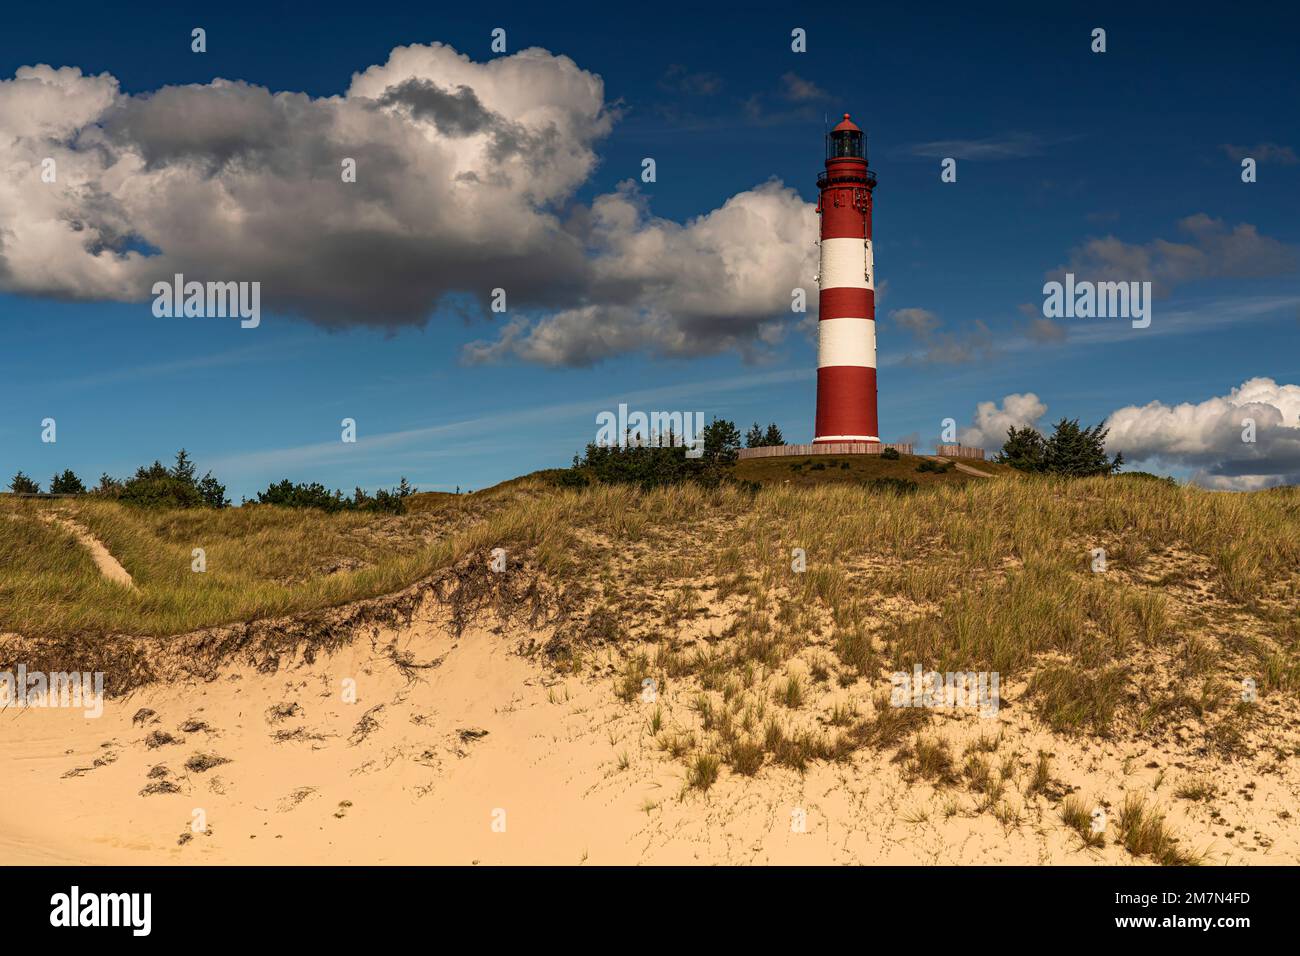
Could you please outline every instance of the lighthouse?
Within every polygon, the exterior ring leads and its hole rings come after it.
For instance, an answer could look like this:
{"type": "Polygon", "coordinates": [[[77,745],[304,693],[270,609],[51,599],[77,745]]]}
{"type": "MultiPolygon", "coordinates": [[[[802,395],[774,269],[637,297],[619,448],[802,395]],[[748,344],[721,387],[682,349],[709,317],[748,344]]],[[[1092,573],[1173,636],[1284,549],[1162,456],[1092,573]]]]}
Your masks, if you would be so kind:
{"type": "Polygon", "coordinates": [[[865,134],[845,112],[843,120],[826,135],[825,171],[818,176],[820,228],[819,305],[819,342],[815,444],[851,442],[878,442],[874,277],[871,220],[875,174],[868,169],[865,134]]]}

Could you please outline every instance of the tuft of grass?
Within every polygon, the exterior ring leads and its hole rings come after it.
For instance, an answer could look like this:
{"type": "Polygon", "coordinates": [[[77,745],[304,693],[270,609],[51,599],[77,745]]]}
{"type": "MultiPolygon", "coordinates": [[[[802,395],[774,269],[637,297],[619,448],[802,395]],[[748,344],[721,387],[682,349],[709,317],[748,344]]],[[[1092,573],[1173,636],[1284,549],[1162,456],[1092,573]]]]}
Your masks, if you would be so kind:
{"type": "Polygon", "coordinates": [[[884,693],[874,697],[874,713],[871,719],[860,722],[853,730],[853,735],[859,743],[882,749],[898,745],[909,735],[929,724],[932,713],[923,708],[897,707],[890,703],[890,694],[884,693]]]}
{"type": "Polygon", "coordinates": [[[778,692],[777,697],[778,701],[788,708],[797,709],[803,705],[804,699],[804,688],[802,678],[797,673],[788,676],[778,692]]]}
{"type": "Polygon", "coordinates": [[[850,727],[858,720],[858,711],[852,701],[837,701],[833,706],[828,721],[831,726],[840,727],[850,727]]]}
{"type": "Polygon", "coordinates": [[[1196,801],[1209,801],[1217,795],[1218,790],[1214,783],[1206,777],[1193,777],[1187,779],[1176,788],[1174,792],[1176,797],[1196,801]]]}
{"type": "Polygon", "coordinates": [[[1137,793],[1129,793],[1122,804],[1117,819],[1118,839],[1132,855],[1151,858],[1161,865],[1170,866],[1195,866],[1203,863],[1204,855],[1184,850],[1177,846],[1179,842],[1165,822],[1164,816],[1148,805],[1145,798],[1137,793]]]}
{"type": "Polygon", "coordinates": [[[651,667],[649,659],[645,653],[636,653],[626,660],[616,679],[615,694],[625,702],[632,702],[642,693],[645,680],[651,676],[651,667]]]}
{"type": "Polygon", "coordinates": [[[1080,797],[1072,795],[1061,802],[1060,812],[1063,822],[1080,837],[1085,847],[1099,849],[1105,846],[1105,838],[1103,833],[1094,831],[1091,812],[1080,797]]]}
{"type": "Polygon", "coordinates": [[[935,737],[928,737],[918,734],[911,746],[901,751],[898,756],[904,763],[905,771],[908,775],[921,778],[940,786],[949,785],[957,781],[954,761],[948,741],[935,737]]]}
{"type": "Polygon", "coordinates": [[[764,749],[758,742],[747,740],[736,740],[731,744],[726,756],[727,762],[733,772],[747,776],[752,776],[758,772],[764,762],[764,749]]]}
{"type": "Polygon", "coordinates": [[[1037,698],[1037,712],[1055,732],[1075,733],[1087,730],[1100,734],[1105,733],[1124,697],[1127,668],[1121,664],[1091,672],[1078,665],[1050,665],[1037,673],[1030,682],[1029,692],[1037,698]]]}
{"type": "Polygon", "coordinates": [[[1046,794],[1051,782],[1050,767],[1050,756],[1045,752],[1040,751],[1026,787],[1027,795],[1046,794]]]}
{"type": "Polygon", "coordinates": [[[718,777],[721,764],[720,758],[713,754],[698,754],[689,762],[687,782],[688,787],[706,792],[716,783],[718,777]]]}

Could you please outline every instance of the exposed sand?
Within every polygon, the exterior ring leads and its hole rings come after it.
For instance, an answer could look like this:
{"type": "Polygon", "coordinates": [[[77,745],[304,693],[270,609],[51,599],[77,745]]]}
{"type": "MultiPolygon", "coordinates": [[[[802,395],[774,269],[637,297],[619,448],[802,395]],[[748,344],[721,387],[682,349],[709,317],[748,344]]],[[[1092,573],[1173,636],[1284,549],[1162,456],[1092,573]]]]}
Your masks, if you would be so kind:
{"type": "Polygon", "coordinates": [[[995,476],[987,472],[979,470],[959,460],[938,456],[926,456],[934,461],[942,463],[950,463],[960,472],[982,478],[991,478],[995,476]]]}
{"type": "MultiPolygon", "coordinates": [[[[709,792],[685,791],[683,763],[656,748],[646,723],[652,704],[620,702],[605,677],[559,679],[517,653],[521,637],[471,627],[458,639],[422,613],[409,628],[364,633],[338,653],[266,673],[237,668],[210,682],[151,685],[123,700],[108,700],[102,719],[86,719],[78,709],[10,709],[0,712],[0,751],[5,755],[5,798],[0,804],[0,860],[6,863],[607,864],[733,863],[862,864],[1138,863],[1111,839],[1103,850],[1084,850],[1048,798],[1029,797],[1022,818],[1003,825],[966,790],[906,782],[889,752],[861,751],[844,764],[815,763],[806,774],[767,765],[753,779],[724,772],[709,792]],[[205,770],[184,766],[198,754],[229,760],[205,770]],[[145,740],[159,730],[180,740],[150,748],[145,740]],[[356,680],[357,702],[343,701],[343,680],[356,680]],[[170,785],[176,792],[140,794],[150,784],[170,785]],[[206,831],[192,831],[196,810],[206,818],[206,831]],[[805,832],[795,829],[799,810],[807,816],[805,832]],[[394,664],[394,641],[405,665],[394,664]]],[[[1268,774],[1245,762],[1213,765],[1220,796],[1200,802],[1174,798],[1173,791],[1193,770],[1177,752],[1046,735],[1023,707],[1011,706],[991,722],[941,715],[934,729],[959,746],[1000,726],[1005,739],[994,758],[1015,754],[1025,776],[1039,748],[1054,753],[1054,777],[1088,801],[1116,807],[1129,790],[1150,795],[1188,846],[1207,851],[1209,863],[1300,863],[1300,772],[1294,759],[1268,774]]],[[[690,695],[684,687],[659,699],[670,721],[685,714],[690,695]]]]}
{"type": "Polygon", "coordinates": [[[134,581],[126,570],[101,541],[95,537],[84,527],[68,518],[43,512],[39,515],[43,520],[56,524],[73,534],[88,552],[101,574],[110,581],[134,589],[134,581]]]}

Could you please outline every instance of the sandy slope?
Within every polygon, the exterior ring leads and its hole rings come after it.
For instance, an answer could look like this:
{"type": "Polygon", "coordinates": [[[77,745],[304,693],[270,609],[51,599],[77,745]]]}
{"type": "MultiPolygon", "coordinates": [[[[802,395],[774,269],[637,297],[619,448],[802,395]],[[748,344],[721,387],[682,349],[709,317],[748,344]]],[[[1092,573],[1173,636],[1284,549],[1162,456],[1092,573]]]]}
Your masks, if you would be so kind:
{"type": "MultiPolygon", "coordinates": [[[[1136,862],[1113,842],[1101,851],[1085,851],[1046,799],[1030,798],[1023,819],[1001,824],[966,791],[906,783],[887,753],[861,752],[845,765],[815,764],[806,775],[767,766],[753,779],[724,774],[708,794],[683,790],[684,766],[654,746],[646,723],[650,705],[617,701],[606,678],[559,680],[516,652],[520,637],[469,629],[456,641],[436,622],[419,615],[408,629],[371,631],[334,655],[267,674],[235,669],[207,683],[157,684],[107,704],[103,718],[89,721],[77,710],[8,710],[0,714],[0,750],[6,757],[5,799],[0,804],[0,860],[6,863],[284,863],[613,864],[730,863],[1037,863],[1136,862]],[[196,754],[229,760],[205,770],[184,766],[196,754]],[[343,701],[343,680],[356,680],[357,702],[343,701]],[[160,730],[179,740],[150,747],[146,739],[160,730]],[[146,785],[163,783],[176,792],[141,794],[146,785]],[[206,817],[206,832],[192,832],[196,809],[206,817]],[[806,832],[791,827],[798,809],[806,813],[806,832]],[[504,833],[492,827],[498,810],[505,811],[504,833]]],[[[1211,822],[1209,805],[1174,799],[1172,791],[1184,774],[1177,754],[1052,738],[1034,727],[1025,708],[1009,708],[999,716],[1006,737],[999,755],[1018,754],[1025,774],[1037,749],[1051,750],[1060,783],[1115,806],[1128,789],[1154,795],[1177,831],[1216,862],[1300,862],[1300,827],[1290,811],[1300,805],[1300,774],[1293,762],[1278,773],[1257,775],[1247,766],[1224,765],[1217,773],[1224,795],[1212,804],[1224,822],[1211,822]]],[[[991,727],[954,717],[939,724],[956,746],[991,727]]],[[[688,707],[685,693],[661,698],[670,723],[688,707]]]]}

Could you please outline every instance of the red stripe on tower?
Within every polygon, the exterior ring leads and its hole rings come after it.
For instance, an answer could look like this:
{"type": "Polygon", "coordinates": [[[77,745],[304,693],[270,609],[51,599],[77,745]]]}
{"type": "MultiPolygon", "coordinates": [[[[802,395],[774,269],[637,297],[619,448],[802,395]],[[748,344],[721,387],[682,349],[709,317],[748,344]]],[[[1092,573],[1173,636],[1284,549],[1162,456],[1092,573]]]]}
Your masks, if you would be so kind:
{"type": "Polygon", "coordinates": [[[819,287],[819,359],[815,443],[854,441],[878,441],[873,259],[871,235],[872,191],[877,180],[868,167],[864,132],[844,114],[844,120],[827,134],[825,170],[818,178],[821,223],[819,287]]]}

